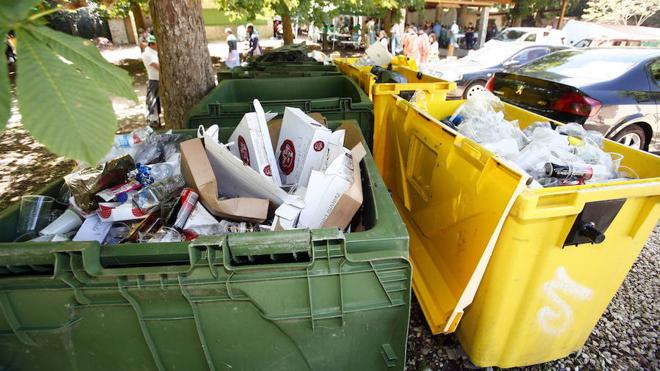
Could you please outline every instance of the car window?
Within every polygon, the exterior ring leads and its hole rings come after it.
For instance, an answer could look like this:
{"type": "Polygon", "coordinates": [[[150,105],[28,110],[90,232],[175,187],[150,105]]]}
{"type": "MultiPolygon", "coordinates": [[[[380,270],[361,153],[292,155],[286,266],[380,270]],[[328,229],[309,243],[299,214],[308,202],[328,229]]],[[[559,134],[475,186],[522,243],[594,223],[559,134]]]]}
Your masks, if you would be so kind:
{"type": "Polygon", "coordinates": [[[514,41],[518,39],[524,35],[524,32],[516,30],[509,29],[503,31],[498,35],[494,38],[497,40],[504,41],[514,41]]]}
{"type": "Polygon", "coordinates": [[[536,40],[536,36],[538,35],[535,34],[531,34],[527,36],[524,41],[533,42],[537,41],[536,40]]]}
{"type": "Polygon", "coordinates": [[[593,40],[588,39],[584,39],[574,44],[573,46],[577,48],[588,47],[589,47],[592,41],[593,40]]]}
{"type": "Polygon", "coordinates": [[[517,54],[512,57],[512,60],[518,61],[518,64],[524,64],[539,58],[549,53],[549,48],[529,48],[531,49],[526,49],[517,54]]]}
{"type": "Polygon", "coordinates": [[[631,69],[635,64],[639,63],[641,50],[633,53],[634,49],[626,53],[614,54],[608,49],[588,49],[589,53],[578,50],[563,51],[555,53],[549,54],[536,62],[527,64],[518,71],[523,74],[531,73],[532,74],[541,72],[551,76],[570,78],[576,78],[595,82],[612,80],[622,75],[631,69]]]}
{"type": "Polygon", "coordinates": [[[660,86],[660,60],[655,60],[650,66],[649,68],[651,80],[657,85],[655,86],[660,86]]]}

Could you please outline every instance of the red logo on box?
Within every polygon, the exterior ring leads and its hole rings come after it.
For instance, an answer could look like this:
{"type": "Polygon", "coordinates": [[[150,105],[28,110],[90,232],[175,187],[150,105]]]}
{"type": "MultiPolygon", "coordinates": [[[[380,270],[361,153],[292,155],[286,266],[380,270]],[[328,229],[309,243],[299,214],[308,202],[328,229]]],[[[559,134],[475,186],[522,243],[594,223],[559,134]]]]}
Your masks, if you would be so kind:
{"type": "Polygon", "coordinates": [[[271,168],[270,165],[266,165],[263,170],[263,173],[267,176],[272,176],[271,168]]]}
{"type": "Polygon", "coordinates": [[[324,142],[320,140],[316,142],[315,142],[313,146],[314,150],[317,152],[323,150],[324,146],[324,142]]]}
{"type": "Polygon", "coordinates": [[[289,175],[293,171],[295,163],[295,148],[294,144],[290,139],[285,139],[280,148],[279,163],[280,169],[285,175],[289,175]]]}
{"type": "Polygon", "coordinates": [[[246,143],[245,139],[241,136],[239,134],[238,139],[238,149],[240,157],[244,164],[249,166],[250,165],[250,161],[249,150],[246,143]]]}
{"type": "Polygon", "coordinates": [[[112,209],[108,207],[100,206],[100,210],[99,208],[98,215],[103,219],[109,219],[112,213],[112,209]]]}

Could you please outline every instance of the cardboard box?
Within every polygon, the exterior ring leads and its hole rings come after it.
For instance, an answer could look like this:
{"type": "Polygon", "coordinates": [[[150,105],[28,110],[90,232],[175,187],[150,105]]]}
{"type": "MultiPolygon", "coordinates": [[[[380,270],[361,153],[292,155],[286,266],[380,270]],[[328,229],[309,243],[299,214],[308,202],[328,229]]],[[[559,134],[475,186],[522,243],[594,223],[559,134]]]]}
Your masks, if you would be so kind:
{"type": "Polygon", "coordinates": [[[328,156],[329,146],[334,145],[343,145],[343,143],[329,143],[343,138],[338,135],[333,136],[331,130],[326,127],[316,120],[297,108],[286,107],[284,113],[278,141],[275,149],[283,185],[306,187],[312,170],[321,170],[328,156]]]}
{"type": "Polygon", "coordinates": [[[343,230],[347,228],[354,216],[361,206],[363,202],[362,183],[360,163],[366,155],[366,150],[360,142],[351,151],[353,163],[353,181],[348,190],[343,193],[325,221],[322,226],[325,227],[337,227],[343,230]]]}
{"type": "Polygon", "coordinates": [[[363,200],[361,181],[361,173],[359,164],[366,154],[366,150],[360,142],[350,151],[346,150],[332,161],[324,172],[313,171],[305,194],[305,205],[299,216],[297,227],[302,228],[338,227],[343,230],[349,225],[351,220],[361,205],[363,200]]]}
{"type": "MultiPolygon", "coordinates": [[[[225,199],[220,199],[218,196],[221,190],[218,186],[218,179],[223,180],[217,176],[212,167],[204,145],[201,139],[191,139],[180,144],[182,160],[181,167],[187,185],[195,190],[199,195],[199,201],[213,214],[220,217],[229,219],[254,222],[263,222],[267,216],[269,201],[265,199],[248,197],[241,197],[225,199]]],[[[266,183],[272,184],[255,172],[256,176],[262,179],[266,183]]],[[[243,166],[233,155],[229,154],[232,159],[238,162],[243,166]]]]}
{"type": "Polygon", "coordinates": [[[255,108],[255,112],[246,113],[230,137],[229,142],[233,144],[230,149],[232,154],[241,159],[245,165],[249,166],[263,176],[271,181],[276,185],[281,186],[280,174],[277,170],[277,164],[274,153],[268,128],[266,115],[257,99],[253,103],[255,108]]]}
{"type": "Polygon", "coordinates": [[[295,229],[297,225],[299,216],[301,212],[301,208],[288,204],[283,204],[275,210],[275,214],[272,225],[271,230],[275,231],[280,230],[291,229],[295,229]]]}

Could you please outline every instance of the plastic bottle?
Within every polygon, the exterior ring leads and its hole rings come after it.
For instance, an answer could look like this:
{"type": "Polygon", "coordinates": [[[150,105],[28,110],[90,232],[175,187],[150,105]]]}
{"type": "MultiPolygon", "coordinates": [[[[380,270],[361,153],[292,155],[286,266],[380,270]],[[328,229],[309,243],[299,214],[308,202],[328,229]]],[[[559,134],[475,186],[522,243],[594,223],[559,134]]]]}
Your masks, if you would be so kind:
{"type": "Polygon", "coordinates": [[[182,175],[176,175],[154,183],[144,188],[133,196],[133,202],[142,212],[147,213],[152,211],[162,202],[171,198],[179,192],[185,185],[185,181],[182,175]]]}
{"type": "Polygon", "coordinates": [[[119,135],[115,135],[115,146],[121,148],[127,148],[132,147],[145,141],[153,131],[152,127],[147,126],[139,129],[134,130],[133,132],[119,135]]]}
{"type": "Polygon", "coordinates": [[[598,165],[589,165],[581,163],[578,163],[566,165],[561,165],[549,162],[545,164],[545,176],[569,181],[576,180],[583,182],[588,180],[595,181],[603,181],[609,179],[611,175],[611,171],[606,166],[598,165]]]}

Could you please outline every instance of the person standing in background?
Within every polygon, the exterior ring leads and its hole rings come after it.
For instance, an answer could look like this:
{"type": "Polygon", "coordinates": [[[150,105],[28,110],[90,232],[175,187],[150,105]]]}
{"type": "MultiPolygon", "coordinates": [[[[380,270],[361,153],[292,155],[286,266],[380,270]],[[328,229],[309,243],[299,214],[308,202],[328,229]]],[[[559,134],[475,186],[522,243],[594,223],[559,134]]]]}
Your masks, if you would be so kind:
{"type": "Polygon", "coordinates": [[[226,28],[225,33],[227,37],[228,50],[228,54],[225,63],[227,67],[231,69],[240,65],[240,56],[237,48],[238,46],[238,41],[231,28],[226,28]]]}
{"type": "Polygon", "coordinates": [[[455,21],[450,28],[449,33],[449,40],[448,51],[447,55],[449,56],[453,56],[454,50],[456,48],[458,48],[458,44],[457,39],[459,32],[459,28],[455,21]]]}
{"type": "Polygon", "coordinates": [[[142,54],[147,46],[147,39],[149,35],[149,32],[139,27],[138,32],[138,43],[142,54]]]}
{"type": "Polygon", "coordinates": [[[465,33],[465,41],[466,49],[470,51],[473,47],[475,43],[474,36],[474,29],[472,26],[468,26],[465,33]]]}
{"type": "Polygon", "coordinates": [[[259,42],[258,34],[256,33],[252,24],[247,25],[247,36],[249,44],[248,45],[248,49],[246,53],[247,58],[255,56],[260,56],[262,53],[261,48],[259,42]]]}
{"type": "Polygon", "coordinates": [[[408,57],[415,59],[417,61],[416,55],[417,55],[415,46],[417,37],[414,26],[410,26],[407,33],[405,35],[403,40],[403,44],[404,54],[408,57]]]}
{"type": "Polygon", "coordinates": [[[386,32],[383,30],[381,30],[379,34],[378,41],[379,43],[385,47],[385,49],[388,49],[389,45],[389,40],[388,40],[386,32]]]}
{"type": "Polygon", "coordinates": [[[148,80],[146,100],[147,112],[147,120],[149,125],[153,128],[157,128],[161,126],[160,119],[161,108],[159,94],[159,63],[156,39],[152,34],[147,37],[147,46],[142,54],[142,60],[147,72],[148,80]]]}
{"type": "Polygon", "coordinates": [[[375,23],[373,19],[373,18],[367,22],[366,27],[367,31],[368,45],[366,46],[369,46],[376,42],[376,34],[375,23]]]}
{"type": "Polygon", "coordinates": [[[433,32],[429,37],[429,40],[430,44],[427,63],[433,63],[439,61],[439,46],[438,39],[433,32]]]}
{"type": "Polygon", "coordinates": [[[432,31],[433,29],[433,34],[435,35],[435,39],[438,40],[440,39],[440,35],[442,30],[442,28],[439,22],[436,21],[433,25],[432,31]]]}
{"type": "Polygon", "coordinates": [[[391,35],[391,52],[393,55],[397,55],[401,53],[403,48],[402,47],[401,34],[399,24],[395,23],[392,27],[390,31],[391,35]]]}
{"type": "Polygon", "coordinates": [[[421,28],[418,33],[415,45],[416,53],[416,60],[418,64],[425,64],[428,59],[430,49],[430,45],[429,36],[421,28]]]}

